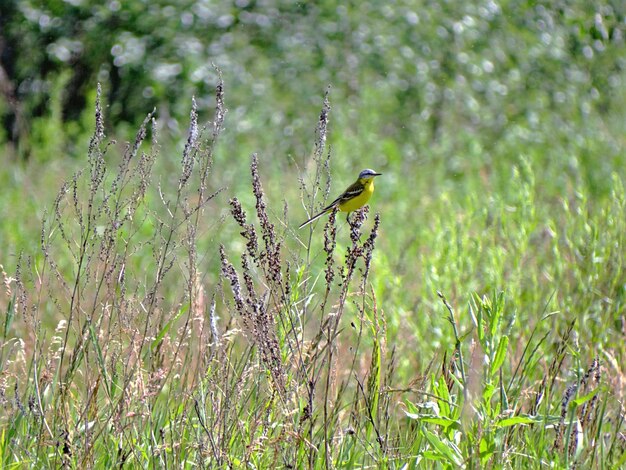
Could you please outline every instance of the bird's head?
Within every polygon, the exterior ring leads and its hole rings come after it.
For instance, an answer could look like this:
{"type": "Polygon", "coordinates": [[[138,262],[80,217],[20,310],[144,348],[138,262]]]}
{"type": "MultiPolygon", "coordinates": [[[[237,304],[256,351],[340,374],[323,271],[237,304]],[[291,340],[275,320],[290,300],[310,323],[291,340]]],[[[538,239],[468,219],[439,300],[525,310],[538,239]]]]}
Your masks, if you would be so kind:
{"type": "Polygon", "coordinates": [[[362,171],[361,171],[359,175],[359,179],[362,180],[370,180],[377,176],[379,176],[382,174],[370,169],[366,169],[362,171]]]}

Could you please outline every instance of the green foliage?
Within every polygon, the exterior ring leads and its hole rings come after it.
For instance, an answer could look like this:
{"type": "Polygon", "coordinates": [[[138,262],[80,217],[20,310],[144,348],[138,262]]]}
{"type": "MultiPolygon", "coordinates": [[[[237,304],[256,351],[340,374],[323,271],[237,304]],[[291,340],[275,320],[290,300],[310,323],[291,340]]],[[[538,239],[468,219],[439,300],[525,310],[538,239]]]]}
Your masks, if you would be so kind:
{"type": "Polygon", "coordinates": [[[0,459],[3,467],[159,467],[434,468],[621,467],[626,461],[623,439],[624,349],[626,194],[624,48],[624,6],[618,2],[396,2],[322,3],[240,2],[150,2],[43,2],[33,0],[1,4],[2,66],[10,80],[0,99],[5,128],[0,139],[8,163],[0,168],[0,263],[5,295],[0,296],[0,459]],[[369,210],[296,231],[305,214],[341,190],[366,166],[382,172],[369,210]],[[102,80],[109,105],[93,114],[97,80],[102,80]],[[226,92],[208,93],[221,78],[210,62],[219,64],[226,92]],[[133,130],[154,106],[156,119],[133,130]],[[329,83],[333,110],[320,98],[329,83]],[[201,114],[216,109],[203,130],[201,114]],[[15,154],[35,157],[14,163],[15,154]]]}
{"type": "MultiPolygon", "coordinates": [[[[229,2],[197,1],[110,2],[104,5],[94,0],[75,2],[30,0],[3,4],[4,66],[21,112],[16,136],[26,139],[32,118],[47,115],[58,76],[70,77],[60,103],[64,122],[78,120],[98,79],[106,85],[111,121],[137,123],[146,111],[156,106],[167,119],[166,128],[176,136],[182,134],[189,95],[196,94],[200,112],[210,109],[210,91],[215,82],[210,63],[218,64],[231,93],[231,111],[235,116],[234,135],[224,140],[238,143],[243,153],[272,151],[281,161],[291,154],[299,159],[308,151],[306,140],[321,91],[332,84],[337,132],[344,136],[333,140],[340,155],[351,155],[338,163],[342,171],[350,169],[360,154],[372,154],[408,171],[417,163],[428,162],[447,156],[446,173],[456,174],[493,166],[501,171],[492,149],[522,137],[528,147],[544,146],[541,129],[553,129],[552,138],[571,146],[572,121],[587,120],[589,133],[599,130],[593,118],[595,112],[610,113],[623,93],[624,9],[620,2],[594,3],[579,0],[559,8],[543,2],[475,2],[452,3],[401,1],[388,4],[377,2],[341,3],[229,2]],[[250,131],[252,124],[266,128],[266,138],[250,131]],[[466,153],[468,140],[479,151],[466,153]],[[455,142],[442,137],[455,134],[455,142]]],[[[615,147],[606,154],[610,160],[617,156],[615,147]]],[[[607,174],[597,167],[595,179],[607,174]]]]}

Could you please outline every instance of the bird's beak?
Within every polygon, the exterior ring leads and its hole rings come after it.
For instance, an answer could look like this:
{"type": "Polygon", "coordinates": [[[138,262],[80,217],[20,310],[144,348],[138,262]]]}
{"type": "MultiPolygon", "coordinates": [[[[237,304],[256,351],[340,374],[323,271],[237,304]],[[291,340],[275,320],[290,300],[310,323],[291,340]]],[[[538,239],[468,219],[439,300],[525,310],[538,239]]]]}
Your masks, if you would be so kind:
{"type": "Polygon", "coordinates": [[[380,176],[383,174],[381,173],[375,173],[374,176],[380,176]]]}

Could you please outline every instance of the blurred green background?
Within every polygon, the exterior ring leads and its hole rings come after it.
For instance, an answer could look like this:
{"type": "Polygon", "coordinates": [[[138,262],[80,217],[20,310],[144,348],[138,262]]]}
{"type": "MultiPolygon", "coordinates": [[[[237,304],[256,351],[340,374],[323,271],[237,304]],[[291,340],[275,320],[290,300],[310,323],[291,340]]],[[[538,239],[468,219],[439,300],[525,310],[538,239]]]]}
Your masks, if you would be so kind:
{"type": "Polygon", "coordinates": [[[48,150],[52,136],[63,154],[78,155],[84,150],[77,137],[92,130],[84,115],[90,116],[96,81],[104,83],[109,127],[137,126],[146,113],[156,106],[162,124],[173,138],[185,133],[190,97],[196,95],[200,110],[210,111],[215,77],[212,62],[223,71],[230,112],[229,139],[238,143],[237,154],[253,149],[284,159],[290,154],[301,161],[309,151],[312,125],[326,85],[332,85],[334,143],[345,143],[335,151],[347,169],[360,160],[398,166],[398,170],[413,172],[445,153],[449,174],[495,167],[492,155],[503,145],[552,150],[541,137],[552,128],[551,141],[569,141],[570,149],[580,149],[589,138],[606,144],[607,157],[593,175],[598,178],[619,153],[619,142],[611,141],[623,133],[623,120],[609,119],[624,108],[624,2],[538,2],[532,1],[486,2],[291,2],[238,0],[234,2],[90,1],[27,1],[3,1],[1,14],[2,100],[2,142],[16,158],[58,159],[62,156],[48,150]]]}

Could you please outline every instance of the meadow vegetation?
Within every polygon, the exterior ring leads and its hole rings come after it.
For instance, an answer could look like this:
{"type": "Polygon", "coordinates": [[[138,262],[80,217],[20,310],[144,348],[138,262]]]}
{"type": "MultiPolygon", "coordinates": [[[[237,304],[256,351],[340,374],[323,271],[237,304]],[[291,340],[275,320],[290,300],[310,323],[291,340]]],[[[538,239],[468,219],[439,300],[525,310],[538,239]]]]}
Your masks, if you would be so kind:
{"type": "MultiPolygon", "coordinates": [[[[142,72],[174,54],[144,41],[150,60],[129,53],[129,46],[167,13],[158,1],[131,35],[110,36],[121,44],[102,87],[86,80],[83,106],[70,112],[67,84],[79,80],[62,61],[66,22],[56,22],[58,38],[40,67],[49,96],[29,95],[18,114],[30,117],[0,137],[6,163],[0,170],[0,262],[4,286],[0,301],[0,459],[3,468],[209,467],[214,468],[620,468],[626,465],[625,397],[626,393],[625,157],[624,12],[620,4],[580,2],[554,7],[535,2],[450,4],[401,2],[389,8],[366,2],[362,8],[325,5],[264,10],[254,5],[203,16],[196,1],[190,11],[199,18],[185,31],[192,38],[209,26],[224,30],[207,35],[217,67],[203,67],[199,86],[192,78],[205,49],[192,48],[175,77],[142,72]],[[296,227],[348,184],[366,166],[382,172],[370,204],[349,219],[336,212],[301,231],[296,227]],[[176,103],[168,106],[167,87],[176,89],[176,103]],[[125,106],[121,95],[137,97],[149,97],[125,106]]],[[[95,29],[120,25],[101,10],[86,18],[82,3],[71,10],[95,29]]],[[[44,7],[30,0],[29,26],[19,30],[38,45],[34,15],[44,7]]],[[[178,25],[160,30],[162,43],[175,40],[178,25]]],[[[136,18],[127,3],[120,6],[125,22],[136,18]]],[[[5,119],[14,101],[0,106],[5,119]]]]}

